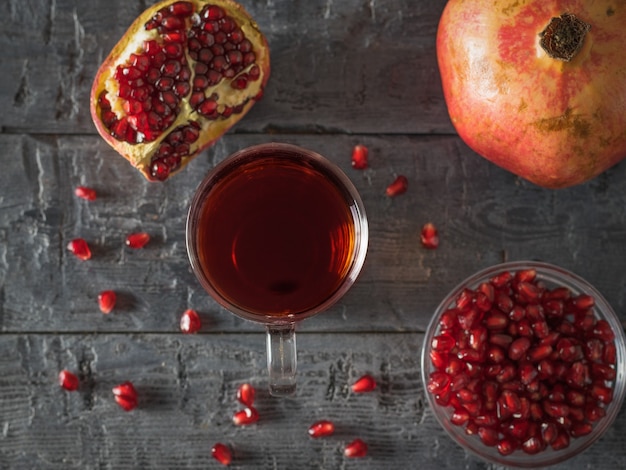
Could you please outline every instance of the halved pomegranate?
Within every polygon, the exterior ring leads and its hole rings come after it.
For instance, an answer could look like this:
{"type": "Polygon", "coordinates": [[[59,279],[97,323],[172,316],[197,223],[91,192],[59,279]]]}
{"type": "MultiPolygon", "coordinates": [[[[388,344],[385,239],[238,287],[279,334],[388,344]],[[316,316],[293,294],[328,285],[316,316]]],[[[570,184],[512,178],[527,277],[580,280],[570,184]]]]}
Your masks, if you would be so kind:
{"type": "Polygon", "coordinates": [[[202,150],[213,143],[245,115],[261,96],[268,79],[270,68],[268,43],[255,22],[241,6],[232,0],[193,0],[179,1],[165,0],[145,10],[133,23],[102,64],[93,83],[90,101],[92,118],[100,135],[150,181],[163,181],[180,170],[202,150]]]}

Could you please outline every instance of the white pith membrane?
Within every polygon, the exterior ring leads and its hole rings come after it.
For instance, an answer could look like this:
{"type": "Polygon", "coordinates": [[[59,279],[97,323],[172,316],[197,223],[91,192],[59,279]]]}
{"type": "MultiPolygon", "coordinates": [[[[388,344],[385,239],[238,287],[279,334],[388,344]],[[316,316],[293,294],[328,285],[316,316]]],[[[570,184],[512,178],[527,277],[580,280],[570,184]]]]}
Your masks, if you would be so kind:
{"type": "Polygon", "coordinates": [[[261,94],[267,79],[266,74],[269,69],[269,52],[264,38],[256,24],[242,8],[234,2],[221,0],[206,2],[196,0],[186,2],[194,5],[194,13],[187,17],[177,16],[186,23],[183,30],[188,36],[182,41],[184,61],[180,64],[190,70],[189,91],[183,96],[179,96],[174,121],[151,141],[137,128],[137,143],[128,142],[113,135],[113,131],[102,122],[103,111],[98,102],[102,92],[106,90],[106,98],[110,104],[110,109],[119,121],[129,115],[124,108],[126,99],[119,96],[120,84],[115,76],[118,67],[127,67],[131,65],[131,54],[141,55],[146,53],[144,48],[147,41],[156,41],[161,48],[166,42],[163,37],[164,33],[174,31],[159,31],[160,28],[146,29],[145,25],[159,12],[168,8],[173,2],[164,2],[145,11],[133,24],[124,37],[131,39],[124,44],[120,41],[103,65],[102,75],[92,90],[92,111],[103,127],[98,129],[105,139],[149,179],[158,179],[151,172],[152,158],[162,144],[172,132],[195,122],[199,131],[199,138],[189,144],[188,154],[180,156],[180,163],[169,172],[164,179],[179,171],[201,150],[212,143],[244,116],[261,94]],[[189,43],[191,29],[201,23],[200,12],[208,5],[219,6],[234,23],[252,45],[255,60],[238,71],[233,77],[227,78],[222,77],[219,82],[202,90],[205,99],[213,99],[217,102],[216,117],[206,117],[191,106],[190,99],[198,90],[193,86],[197,61],[190,56],[189,43]],[[253,68],[259,77],[248,79],[244,89],[236,89],[230,85],[240,77],[250,77],[253,68]],[[228,108],[236,110],[227,116],[220,115],[228,108]]]}

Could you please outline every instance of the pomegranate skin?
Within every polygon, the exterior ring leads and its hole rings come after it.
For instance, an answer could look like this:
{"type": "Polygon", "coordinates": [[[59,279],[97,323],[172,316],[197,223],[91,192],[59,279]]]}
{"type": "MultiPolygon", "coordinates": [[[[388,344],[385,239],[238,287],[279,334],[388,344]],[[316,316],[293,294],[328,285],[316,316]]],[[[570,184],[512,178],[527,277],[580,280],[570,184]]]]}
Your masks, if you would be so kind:
{"type": "Polygon", "coordinates": [[[444,95],[451,121],[463,141],[476,152],[502,168],[545,188],[562,188],[580,184],[595,177],[626,157],[626,62],[622,47],[626,39],[626,6],[608,1],[569,0],[556,2],[542,0],[493,2],[486,0],[450,0],[443,11],[437,34],[437,54],[444,95]],[[552,19],[568,12],[590,26],[576,55],[569,61],[552,58],[540,45],[541,34],[552,19]]]}
{"type": "MultiPolygon", "coordinates": [[[[103,62],[95,76],[90,95],[90,111],[95,127],[104,140],[150,181],[164,181],[181,170],[203,150],[214,143],[244,116],[262,96],[270,74],[270,58],[267,40],[254,20],[242,6],[232,0],[164,0],[146,9],[131,25],[103,62]],[[118,120],[131,114],[129,110],[135,102],[120,96],[120,85],[115,83],[121,67],[130,68],[135,55],[147,54],[146,42],[155,40],[163,49],[177,35],[182,36],[183,53],[176,56],[188,77],[171,79],[162,67],[160,78],[177,82],[163,93],[169,94],[170,101],[163,99],[161,105],[168,105],[176,116],[173,122],[140,138],[138,142],[130,142],[113,132],[103,113],[114,111],[118,120]],[[198,21],[213,22],[204,8],[209,6],[218,7],[235,23],[235,31],[240,37],[231,40],[241,44],[242,39],[251,43],[255,58],[252,63],[245,62],[245,58],[238,59],[244,68],[236,72],[234,77],[222,77],[218,83],[210,82],[195,67],[202,61],[192,56],[201,54],[198,50],[191,54],[189,41],[195,36],[190,32],[193,27],[198,31],[198,21]],[[188,147],[185,152],[169,153],[160,147],[164,144],[170,144],[171,133],[190,131],[196,135],[183,143],[188,147]],[[171,15],[183,18],[183,27],[155,24],[155,18],[161,18],[166,11],[177,11],[171,15]],[[178,100],[174,105],[171,100],[175,89],[178,100]],[[193,14],[186,13],[188,5],[193,5],[193,14]],[[116,101],[109,109],[109,101],[116,101]],[[202,93],[202,97],[198,101],[197,94],[202,93]]],[[[222,54],[218,71],[225,72],[235,59],[226,58],[230,51],[210,52],[211,56],[222,54]]],[[[159,93],[162,82],[154,84],[153,97],[159,93]]],[[[144,108],[146,116],[154,109],[154,105],[149,109],[144,108]]],[[[145,75],[138,80],[147,81],[145,75]]],[[[167,61],[171,57],[166,50],[167,61]]],[[[209,47],[203,47],[203,54],[209,47]]]]}

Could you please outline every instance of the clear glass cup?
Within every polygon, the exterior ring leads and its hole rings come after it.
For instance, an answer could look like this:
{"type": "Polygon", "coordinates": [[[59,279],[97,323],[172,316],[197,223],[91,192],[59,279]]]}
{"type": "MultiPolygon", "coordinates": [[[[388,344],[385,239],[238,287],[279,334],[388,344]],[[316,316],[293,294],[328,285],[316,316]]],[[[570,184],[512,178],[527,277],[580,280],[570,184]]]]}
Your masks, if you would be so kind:
{"type": "Polygon", "coordinates": [[[339,168],[317,153],[294,145],[279,143],[267,143],[246,148],[231,155],[215,167],[199,185],[190,205],[186,229],[187,250],[192,269],[203,287],[217,302],[232,313],[245,319],[264,324],[266,328],[270,394],[277,396],[287,396],[295,393],[297,361],[295,329],[297,323],[329,308],[343,296],[357,279],[365,260],[368,243],[368,225],[363,203],[356,189],[349,179],[339,168]]]}
{"type": "Polygon", "coordinates": [[[588,282],[570,271],[548,263],[533,261],[513,261],[486,268],[472,275],[457,285],[441,302],[435,311],[427,328],[422,350],[421,359],[422,379],[427,399],[436,419],[451,438],[465,449],[485,460],[500,465],[524,468],[535,468],[553,465],[566,460],[582,452],[598,440],[612,424],[621,408],[626,392],[626,381],[624,365],[626,358],[626,341],[620,320],[610,305],[597,289],[588,282]],[[494,276],[504,271],[513,273],[527,269],[536,269],[536,278],[548,288],[567,287],[573,295],[586,294],[593,296],[595,300],[594,313],[597,319],[607,320],[615,334],[616,358],[615,366],[616,378],[612,381],[613,399],[605,408],[605,416],[593,424],[593,430],[587,435],[571,439],[569,446],[559,450],[547,449],[536,454],[527,454],[520,450],[506,456],[499,453],[496,448],[486,446],[477,435],[468,435],[463,427],[451,424],[452,408],[440,405],[426,388],[430,375],[435,369],[430,357],[431,347],[433,339],[440,331],[440,321],[442,314],[455,305],[455,301],[465,288],[476,289],[482,282],[487,282],[494,276]]]}

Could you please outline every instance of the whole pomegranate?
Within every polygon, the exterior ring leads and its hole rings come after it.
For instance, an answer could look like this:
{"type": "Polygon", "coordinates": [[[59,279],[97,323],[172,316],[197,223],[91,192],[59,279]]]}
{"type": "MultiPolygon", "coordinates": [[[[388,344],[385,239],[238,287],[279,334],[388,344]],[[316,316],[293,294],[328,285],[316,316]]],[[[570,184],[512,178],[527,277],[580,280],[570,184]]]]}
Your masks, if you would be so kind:
{"type": "Polygon", "coordinates": [[[132,24],[99,68],[91,90],[91,116],[101,136],[148,179],[163,181],[182,168],[203,149],[212,144],[245,115],[262,94],[269,76],[269,49],[265,38],[254,21],[240,5],[231,0],[165,0],[147,9],[132,24]]]}
{"type": "Polygon", "coordinates": [[[567,0],[563,1],[541,0],[495,2],[487,0],[450,0],[444,9],[437,34],[437,54],[445,98],[452,122],[460,136],[474,151],[496,164],[538,185],[549,188],[562,188],[582,183],[596,176],[624,158],[626,154],[626,56],[622,51],[626,42],[626,5],[615,1],[567,0]]]}

